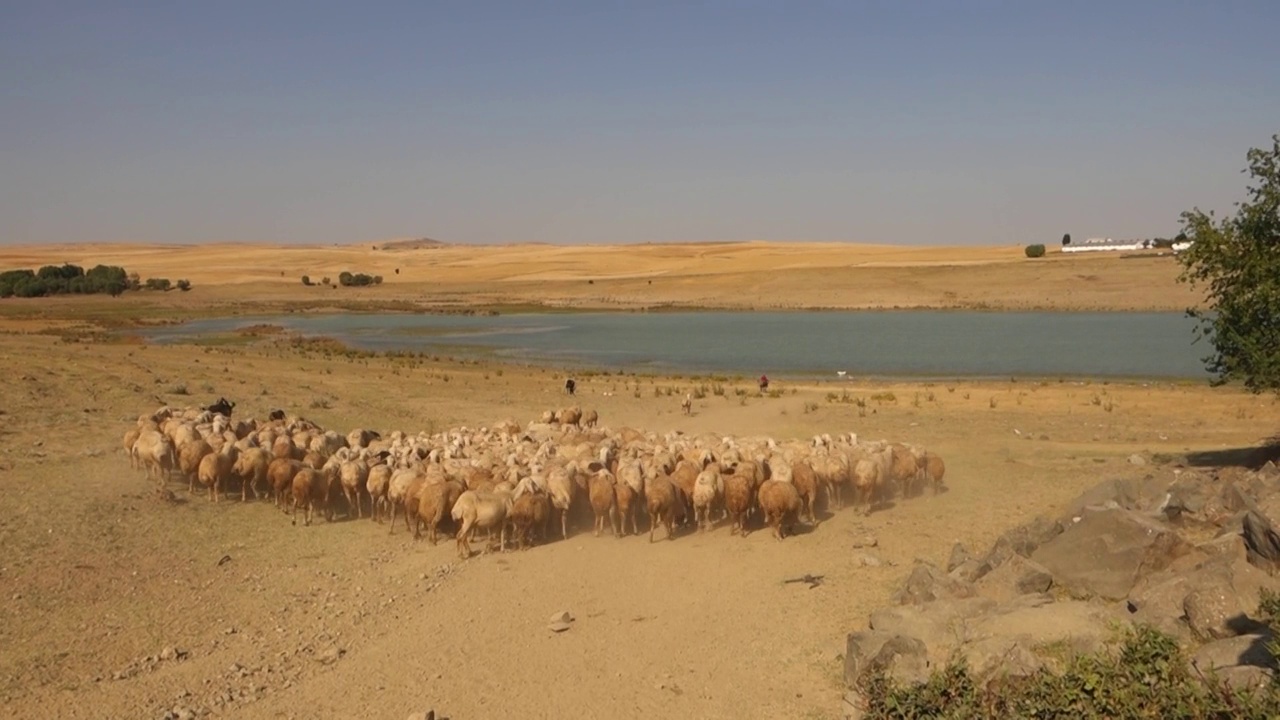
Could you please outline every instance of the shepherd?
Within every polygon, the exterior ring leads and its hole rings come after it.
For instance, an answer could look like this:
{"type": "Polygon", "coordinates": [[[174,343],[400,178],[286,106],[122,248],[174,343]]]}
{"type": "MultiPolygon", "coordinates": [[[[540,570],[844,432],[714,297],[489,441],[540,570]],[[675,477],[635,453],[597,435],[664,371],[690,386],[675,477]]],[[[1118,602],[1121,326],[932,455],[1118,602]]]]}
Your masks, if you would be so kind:
{"type": "Polygon", "coordinates": [[[575,381],[571,378],[566,380],[565,387],[566,392],[571,395],[575,394],[576,385],[575,381]]]}
{"type": "Polygon", "coordinates": [[[768,388],[769,381],[766,375],[762,374],[762,375],[759,379],[759,387],[762,394],[766,392],[768,388]]]}

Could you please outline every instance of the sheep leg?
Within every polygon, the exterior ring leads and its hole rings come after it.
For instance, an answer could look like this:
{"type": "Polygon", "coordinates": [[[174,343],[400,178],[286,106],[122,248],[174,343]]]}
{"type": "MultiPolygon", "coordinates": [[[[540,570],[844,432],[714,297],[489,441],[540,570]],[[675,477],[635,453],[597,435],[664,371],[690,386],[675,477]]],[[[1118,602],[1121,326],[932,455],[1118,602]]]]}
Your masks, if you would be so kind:
{"type": "Polygon", "coordinates": [[[499,532],[500,542],[500,552],[505,554],[506,550],[507,527],[508,523],[504,522],[501,527],[499,532]]]}
{"type": "Polygon", "coordinates": [[[616,509],[611,506],[609,512],[609,522],[612,533],[615,538],[621,537],[618,526],[618,521],[616,509]]]}
{"type": "Polygon", "coordinates": [[[560,515],[562,530],[562,539],[567,539],[567,509],[557,509],[560,515]]]}
{"type": "Polygon", "coordinates": [[[395,519],[397,507],[397,503],[390,503],[390,508],[391,512],[390,517],[389,534],[393,534],[395,525],[395,519]]]}
{"type": "Polygon", "coordinates": [[[649,542],[652,544],[654,540],[654,536],[655,530],[660,520],[660,514],[656,513],[650,513],[650,523],[649,542]]]}

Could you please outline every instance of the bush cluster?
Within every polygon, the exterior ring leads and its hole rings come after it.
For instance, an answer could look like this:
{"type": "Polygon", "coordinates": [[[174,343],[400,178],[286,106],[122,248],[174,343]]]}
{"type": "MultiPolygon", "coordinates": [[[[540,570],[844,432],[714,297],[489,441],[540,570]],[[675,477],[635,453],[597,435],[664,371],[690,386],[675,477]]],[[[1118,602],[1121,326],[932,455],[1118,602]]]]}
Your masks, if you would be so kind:
{"type": "Polygon", "coordinates": [[[364,273],[353,273],[345,271],[339,274],[339,284],[343,286],[365,286],[382,284],[383,277],[379,275],[372,276],[364,273]]]}
{"type": "Polygon", "coordinates": [[[86,272],[82,267],[70,264],[59,266],[44,266],[37,271],[22,269],[0,272],[0,297],[40,297],[59,294],[88,294],[107,293],[116,296],[131,288],[131,282],[123,267],[98,265],[86,272]]]}
{"type": "MultiPolygon", "coordinates": [[[[1066,658],[1060,672],[1045,668],[1025,678],[1009,678],[983,685],[960,659],[935,672],[925,683],[909,686],[897,684],[881,670],[871,673],[860,688],[869,705],[865,718],[876,720],[895,718],[937,718],[941,720],[982,717],[1004,717],[1085,720],[1108,718],[1280,718],[1280,685],[1273,683],[1257,691],[1235,690],[1213,674],[1193,670],[1176,640],[1150,626],[1135,626],[1127,631],[1116,649],[1066,658]]],[[[1264,591],[1258,615],[1276,629],[1280,598],[1264,591]]],[[[1272,644],[1267,647],[1274,658],[1277,648],[1272,644]]]]}
{"type": "Polygon", "coordinates": [[[1026,246],[1024,251],[1027,258],[1038,258],[1044,256],[1046,251],[1044,244],[1032,244],[1026,246]]]}

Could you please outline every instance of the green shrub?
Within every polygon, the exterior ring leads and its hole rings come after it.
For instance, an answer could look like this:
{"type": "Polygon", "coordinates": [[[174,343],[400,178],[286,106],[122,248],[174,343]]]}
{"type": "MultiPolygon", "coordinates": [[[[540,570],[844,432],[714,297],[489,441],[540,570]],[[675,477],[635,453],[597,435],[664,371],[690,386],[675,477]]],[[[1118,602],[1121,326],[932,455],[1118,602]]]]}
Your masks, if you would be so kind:
{"type": "Polygon", "coordinates": [[[1118,648],[1064,658],[1060,672],[1045,668],[1023,678],[1008,678],[983,684],[959,658],[933,673],[924,683],[911,686],[899,685],[879,670],[865,677],[859,689],[867,701],[867,719],[934,718],[941,720],[984,717],[1036,718],[1071,720],[1090,720],[1106,718],[1272,718],[1280,716],[1280,685],[1272,684],[1254,692],[1233,690],[1211,673],[1203,675],[1189,668],[1186,656],[1173,638],[1149,626],[1135,626],[1124,633],[1118,648]]]}
{"type": "Polygon", "coordinates": [[[1027,258],[1038,258],[1044,256],[1046,251],[1044,244],[1032,244],[1026,246],[1024,251],[1027,258]]]}
{"type": "Polygon", "coordinates": [[[169,279],[165,278],[149,278],[144,282],[144,287],[149,290],[153,290],[168,291],[171,287],[171,283],[169,279]]]}
{"type": "Polygon", "coordinates": [[[89,294],[106,293],[116,296],[131,288],[130,278],[121,267],[98,265],[86,272],[80,266],[65,264],[61,266],[44,266],[37,271],[22,269],[0,272],[0,297],[39,297],[61,294],[89,294]]]}
{"type": "Polygon", "coordinates": [[[177,289],[183,292],[189,291],[192,287],[190,281],[186,279],[179,279],[176,284],[177,289]]]}
{"type": "Polygon", "coordinates": [[[312,284],[311,278],[307,275],[301,276],[301,281],[304,286],[311,286],[312,284]]]}

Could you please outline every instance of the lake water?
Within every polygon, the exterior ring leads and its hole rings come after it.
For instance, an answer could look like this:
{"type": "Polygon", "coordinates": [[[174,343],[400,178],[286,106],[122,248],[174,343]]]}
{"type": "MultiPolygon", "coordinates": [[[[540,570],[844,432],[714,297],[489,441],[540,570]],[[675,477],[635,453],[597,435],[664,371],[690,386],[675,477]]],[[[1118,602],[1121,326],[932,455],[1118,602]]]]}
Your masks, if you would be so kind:
{"type": "Polygon", "coordinates": [[[911,311],[790,312],[786,313],[721,312],[515,314],[492,316],[385,314],[293,315],[203,320],[145,331],[152,342],[173,342],[261,323],[278,325],[308,336],[329,336],[361,349],[424,351],[457,356],[486,355],[509,361],[581,368],[623,368],[661,372],[834,376],[840,370],[851,376],[939,376],[946,377],[1057,376],[1207,378],[1201,358],[1212,350],[1206,343],[1192,344],[1195,322],[1180,313],[1083,313],[911,311]]]}

